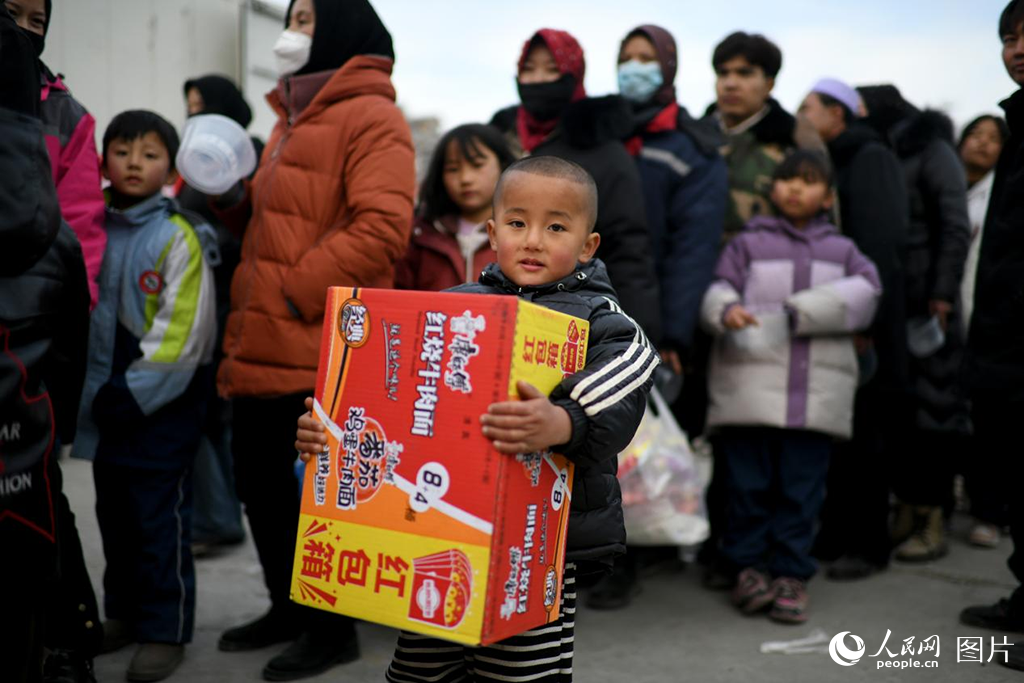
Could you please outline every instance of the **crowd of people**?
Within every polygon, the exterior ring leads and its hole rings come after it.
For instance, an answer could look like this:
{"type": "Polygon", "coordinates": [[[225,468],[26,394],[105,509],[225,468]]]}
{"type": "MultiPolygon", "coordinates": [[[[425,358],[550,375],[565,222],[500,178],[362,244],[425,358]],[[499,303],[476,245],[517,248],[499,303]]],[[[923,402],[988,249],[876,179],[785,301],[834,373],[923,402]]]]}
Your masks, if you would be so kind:
{"type": "MultiPolygon", "coordinates": [[[[519,102],[444,134],[417,186],[411,131],[394,99],[392,38],[367,0],[292,0],[275,52],[281,81],[267,97],[279,118],[251,175],[216,197],[189,186],[175,171],[178,132],[151,110],[128,110],[113,118],[96,149],[94,119],[42,60],[52,0],[5,0],[0,6],[0,403],[0,541],[10,552],[0,574],[10,587],[0,627],[6,681],[93,681],[93,657],[137,644],[126,675],[131,681],[162,681],[178,668],[195,629],[195,557],[244,540],[247,520],[271,602],[263,616],[221,633],[218,649],[232,653],[288,643],[262,670],[265,680],[303,679],[360,657],[354,620],[296,604],[289,597],[299,506],[295,461],[323,449],[324,429],[310,416],[327,287],[335,285],[524,296],[592,323],[587,366],[546,397],[521,384],[519,401],[491,405],[480,428],[502,453],[558,449],[577,465],[565,573],[559,621],[491,646],[472,648],[402,632],[386,677],[388,681],[571,680],[577,579],[593,609],[625,609],[637,591],[640,551],[628,548],[614,463],[639,424],[651,387],[664,391],[687,434],[710,440],[716,467],[706,495],[711,534],[700,553],[707,588],[728,590],[738,611],[798,625],[809,618],[808,583],[823,562],[831,580],[862,580],[896,562],[930,562],[947,555],[956,476],[962,475],[973,521],[968,542],[991,549],[1009,532],[1014,545],[1009,568],[1024,583],[1024,505],[1014,495],[1021,459],[1008,454],[1024,401],[1024,0],[1011,0],[996,22],[1006,70],[1017,89],[995,113],[974,118],[957,137],[948,115],[913,105],[891,84],[858,86],[827,76],[812,84],[795,114],[771,97],[784,60],[780,48],[760,33],[733,32],[714,49],[715,102],[695,117],[676,101],[677,48],[669,31],[648,23],[625,32],[618,52],[618,94],[587,95],[584,50],[570,33],[545,27],[526,39],[516,62],[519,102]],[[62,444],[92,463],[104,557],[102,620],[56,457],[62,444]]],[[[248,127],[252,110],[231,79],[208,74],[185,82],[182,103],[189,115],[220,114],[248,127]]],[[[1005,631],[1024,631],[1024,587],[1005,600],[962,610],[962,623],[1005,631]]],[[[1013,646],[1005,664],[1024,671],[1024,646],[1013,646]]]]}

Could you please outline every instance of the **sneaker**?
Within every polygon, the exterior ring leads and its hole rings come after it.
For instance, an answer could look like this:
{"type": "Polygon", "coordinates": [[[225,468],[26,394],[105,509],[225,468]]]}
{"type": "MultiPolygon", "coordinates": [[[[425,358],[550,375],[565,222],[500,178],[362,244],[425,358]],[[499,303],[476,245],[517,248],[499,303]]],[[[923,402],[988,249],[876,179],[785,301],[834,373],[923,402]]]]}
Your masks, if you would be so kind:
{"type": "Polygon", "coordinates": [[[281,654],[271,659],[261,672],[265,681],[290,681],[315,676],[337,665],[353,661],[359,658],[360,654],[358,639],[353,629],[349,637],[340,642],[335,637],[325,638],[309,632],[304,632],[281,654]]]}
{"type": "Polygon", "coordinates": [[[273,645],[294,640],[300,634],[301,629],[288,611],[272,607],[267,613],[253,621],[237,627],[229,629],[222,634],[218,642],[218,649],[222,651],[236,652],[257,650],[273,645]]]}
{"type": "Polygon", "coordinates": [[[174,672],[183,660],[185,648],[183,644],[167,643],[144,643],[139,645],[129,665],[126,675],[128,681],[146,683],[164,680],[174,672]]]}
{"type": "Polygon", "coordinates": [[[134,631],[128,623],[119,619],[108,619],[103,625],[103,638],[100,650],[101,654],[108,654],[119,650],[135,642],[135,638],[134,631]]]}
{"type": "Polygon", "coordinates": [[[1000,531],[996,526],[978,521],[971,530],[968,536],[968,540],[970,544],[981,548],[997,548],[1002,537],[1000,531]]]}
{"type": "Polygon", "coordinates": [[[750,567],[745,569],[740,573],[732,593],[732,600],[735,606],[742,612],[746,614],[754,614],[763,610],[769,606],[775,598],[775,593],[768,577],[763,573],[754,568],[750,567]]]}
{"type": "Polygon", "coordinates": [[[798,579],[786,577],[779,577],[773,582],[772,589],[775,596],[768,617],[779,623],[792,624],[801,624],[807,621],[806,611],[808,602],[808,596],[805,582],[798,579]]]}
{"type": "Polygon", "coordinates": [[[50,651],[45,661],[43,673],[43,683],[96,683],[92,660],[76,652],[58,649],[50,651]]]}
{"type": "Polygon", "coordinates": [[[1001,631],[1024,632],[1024,620],[1011,615],[1011,602],[1007,599],[1000,599],[997,603],[990,605],[982,605],[967,607],[961,611],[959,619],[962,624],[977,627],[1001,631]]]}

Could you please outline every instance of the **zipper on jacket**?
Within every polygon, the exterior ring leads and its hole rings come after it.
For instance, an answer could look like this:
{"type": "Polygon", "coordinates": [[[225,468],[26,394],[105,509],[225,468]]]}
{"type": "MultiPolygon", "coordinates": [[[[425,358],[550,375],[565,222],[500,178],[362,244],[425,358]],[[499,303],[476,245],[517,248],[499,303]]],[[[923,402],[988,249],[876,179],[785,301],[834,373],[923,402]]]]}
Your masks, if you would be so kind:
{"type": "MultiPolygon", "coordinates": [[[[251,231],[251,227],[256,227],[250,240],[251,245],[247,251],[252,254],[246,272],[246,287],[242,301],[238,311],[243,314],[251,298],[252,290],[251,284],[253,272],[256,266],[256,255],[258,251],[258,242],[263,225],[262,213],[257,210],[256,202],[253,202],[253,213],[247,233],[251,231]]],[[[290,115],[284,132],[272,151],[266,172],[268,176],[262,186],[261,195],[265,192],[269,193],[275,178],[281,148],[290,136],[291,128],[290,115]]],[[[233,362],[237,362],[237,352],[241,343],[245,320],[242,314],[235,339],[229,352],[225,354],[225,361],[234,361],[224,363],[224,386],[230,386],[230,380],[233,362]]],[[[245,259],[246,252],[242,251],[245,259]]]]}

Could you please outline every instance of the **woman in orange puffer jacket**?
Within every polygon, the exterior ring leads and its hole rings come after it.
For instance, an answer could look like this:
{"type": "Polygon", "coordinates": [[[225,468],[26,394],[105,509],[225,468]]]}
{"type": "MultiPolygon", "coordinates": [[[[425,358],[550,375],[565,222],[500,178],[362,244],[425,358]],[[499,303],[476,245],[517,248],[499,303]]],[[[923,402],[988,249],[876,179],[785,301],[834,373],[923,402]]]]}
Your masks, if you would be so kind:
{"type": "MultiPolygon", "coordinates": [[[[328,286],[392,287],[395,263],[406,251],[413,212],[414,156],[410,130],[398,106],[390,78],[394,57],[390,36],[367,0],[292,0],[286,28],[274,49],[282,79],[267,99],[280,117],[262,153],[259,169],[236,205],[218,212],[226,227],[244,230],[241,260],[232,280],[231,303],[217,383],[221,394],[233,399],[233,454],[238,495],[245,507],[271,598],[271,611],[255,621],[224,632],[219,645],[222,650],[248,650],[295,639],[291,646],[268,663],[263,675],[271,680],[302,677],[359,656],[353,622],[342,616],[298,606],[288,599],[299,507],[293,448],[295,417],[304,411],[302,397],[313,394],[328,286]]],[[[219,208],[233,198],[221,197],[219,208]]]]}

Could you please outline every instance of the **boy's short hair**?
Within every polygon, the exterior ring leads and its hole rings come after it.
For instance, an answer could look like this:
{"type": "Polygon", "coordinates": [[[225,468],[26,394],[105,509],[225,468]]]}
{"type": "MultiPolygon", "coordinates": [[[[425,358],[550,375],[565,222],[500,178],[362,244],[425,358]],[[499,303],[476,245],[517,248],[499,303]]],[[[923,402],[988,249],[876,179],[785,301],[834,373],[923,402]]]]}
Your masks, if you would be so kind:
{"type": "Polygon", "coordinates": [[[712,59],[713,68],[717,71],[725,63],[737,57],[744,57],[749,63],[762,69],[767,77],[772,78],[776,77],[782,67],[782,53],[776,44],[761,34],[749,34],[740,30],[731,34],[721,41],[715,48],[712,59]]]}
{"type": "Polygon", "coordinates": [[[146,110],[129,110],[116,115],[105,130],[103,138],[103,159],[106,163],[108,148],[111,142],[120,139],[130,142],[151,132],[155,133],[161,140],[168,151],[171,169],[175,168],[175,160],[180,143],[178,135],[173,126],[165,119],[154,112],[146,110]]]}
{"type": "Polygon", "coordinates": [[[1024,1],[1020,0],[1010,0],[1001,14],[999,22],[999,38],[1001,39],[1005,36],[1014,34],[1024,20],[1024,1]]]}
{"type": "Polygon", "coordinates": [[[773,180],[788,180],[799,177],[810,183],[821,182],[830,187],[833,181],[833,175],[831,166],[824,154],[818,151],[801,149],[792,152],[777,166],[773,175],[773,180]]]}
{"type": "Polygon", "coordinates": [[[500,201],[504,184],[509,175],[517,172],[566,180],[581,186],[585,195],[585,202],[588,212],[588,228],[591,232],[595,228],[598,212],[598,192],[596,184],[593,178],[586,170],[576,163],[553,156],[542,156],[527,157],[514,162],[501,174],[494,192],[493,204],[496,208],[500,201]]]}

